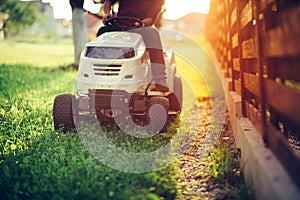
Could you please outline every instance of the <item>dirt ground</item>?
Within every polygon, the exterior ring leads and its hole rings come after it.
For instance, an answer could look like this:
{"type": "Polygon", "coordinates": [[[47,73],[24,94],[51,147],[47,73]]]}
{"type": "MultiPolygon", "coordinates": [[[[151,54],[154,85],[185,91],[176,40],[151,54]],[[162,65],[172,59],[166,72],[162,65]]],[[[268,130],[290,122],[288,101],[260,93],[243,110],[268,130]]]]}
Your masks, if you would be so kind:
{"type": "Polygon", "coordinates": [[[239,167],[238,159],[236,155],[238,151],[236,147],[229,120],[229,116],[227,114],[223,130],[219,139],[219,146],[216,144],[215,148],[217,149],[226,144],[228,153],[234,157],[229,164],[232,167],[230,175],[220,179],[213,178],[211,170],[212,156],[200,157],[198,153],[210,126],[211,104],[210,99],[200,104],[199,110],[201,117],[198,130],[193,137],[191,145],[181,153],[179,160],[180,164],[179,170],[180,174],[178,180],[180,186],[179,191],[182,195],[177,196],[177,200],[190,199],[254,199],[250,191],[246,188],[241,171],[239,167]]]}

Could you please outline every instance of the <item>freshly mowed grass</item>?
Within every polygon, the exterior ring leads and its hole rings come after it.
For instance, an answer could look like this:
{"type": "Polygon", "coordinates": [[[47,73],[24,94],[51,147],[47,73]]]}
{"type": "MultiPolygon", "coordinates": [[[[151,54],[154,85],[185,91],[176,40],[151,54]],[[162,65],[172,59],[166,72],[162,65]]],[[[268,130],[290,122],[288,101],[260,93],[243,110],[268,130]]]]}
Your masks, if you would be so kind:
{"type": "Polygon", "coordinates": [[[0,70],[0,179],[0,199],[157,199],[161,198],[173,200],[176,195],[176,175],[175,164],[151,173],[127,173],[115,170],[104,165],[91,155],[85,147],[77,134],[73,133],[65,134],[53,130],[52,111],[53,100],[56,95],[62,93],[73,93],[76,72],[70,69],[62,71],[60,66],[70,63],[73,59],[72,50],[72,44],[67,42],[62,44],[28,41],[1,41],[1,47],[0,70]],[[59,56],[56,55],[58,49],[60,52],[59,56]]]}

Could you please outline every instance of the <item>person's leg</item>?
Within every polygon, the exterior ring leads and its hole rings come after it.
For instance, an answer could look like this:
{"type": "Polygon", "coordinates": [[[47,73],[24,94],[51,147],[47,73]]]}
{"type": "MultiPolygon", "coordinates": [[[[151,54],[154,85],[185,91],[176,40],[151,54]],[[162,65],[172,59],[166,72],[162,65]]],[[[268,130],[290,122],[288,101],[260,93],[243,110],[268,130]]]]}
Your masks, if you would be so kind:
{"type": "Polygon", "coordinates": [[[105,32],[107,32],[107,27],[105,26],[103,26],[99,28],[98,31],[96,35],[97,37],[104,33],[105,32]]]}
{"type": "Polygon", "coordinates": [[[152,27],[145,27],[143,28],[130,30],[133,32],[139,33],[143,36],[143,40],[149,53],[151,64],[151,69],[155,83],[157,84],[157,88],[164,91],[168,90],[166,80],[166,74],[165,69],[166,69],[163,51],[163,49],[158,30],[152,27]]]}

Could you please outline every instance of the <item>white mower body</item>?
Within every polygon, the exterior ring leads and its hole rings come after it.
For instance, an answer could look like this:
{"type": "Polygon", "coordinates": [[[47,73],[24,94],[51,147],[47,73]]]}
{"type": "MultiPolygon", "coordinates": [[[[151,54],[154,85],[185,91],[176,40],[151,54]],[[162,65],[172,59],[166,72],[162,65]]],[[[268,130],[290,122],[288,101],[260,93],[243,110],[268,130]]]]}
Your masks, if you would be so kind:
{"type": "MultiPolygon", "coordinates": [[[[63,127],[65,132],[75,128],[80,119],[94,118],[103,123],[109,122],[117,122],[120,118],[122,122],[130,118],[135,122],[141,122],[145,124],[157,124],[162,123],[162,116],[165,115],[170,119],[174,119],[181,113],[182,97],[182,86],[181,79],[176,74],[176,65],[173,51],[170,49],[164,49],[164,57],[166,65],[167,85],[169,91],[165,92],[158,91],[152,82],[152,78],[151,65],[148,52],[140,34],[124,31],[106,32],[87,44],[81,54],[78,75],[76,80],[75,95],[69,94],[62,94],[57,96],[54,101],[53,112],[54,126],[56,130],[63,127]],[[151,107],[158,103],[163,109],[154,110],[158,106],[151,107]]],[[[165,128],[169,122],[163,122],[165,128]]]]}
{"type": "MultiPolygon", "coordinates": [[[[152,75],[148,52],[147,51],[141,35],[136,33],[126,32],[107,32],[87,44],[81,55],[76,86],[76,92],[79,96],[87,94],[89,90],[93,89],[114,90],[123,90],[129,93],[135,92],[137,89],[144,90],[146,89],[147,85],[152,79],[152,75]],[[131,54],[126,56],[121,54],[131,54]],[[97,53],[102,55],[96,55],[97,53]]],[[[164,49],[164,55],[165,59],[168,88],[172,91],[174,90],[174,79],[176,71],[176,66],[174,60],[174,55],[172,49],[164,49]]]]}

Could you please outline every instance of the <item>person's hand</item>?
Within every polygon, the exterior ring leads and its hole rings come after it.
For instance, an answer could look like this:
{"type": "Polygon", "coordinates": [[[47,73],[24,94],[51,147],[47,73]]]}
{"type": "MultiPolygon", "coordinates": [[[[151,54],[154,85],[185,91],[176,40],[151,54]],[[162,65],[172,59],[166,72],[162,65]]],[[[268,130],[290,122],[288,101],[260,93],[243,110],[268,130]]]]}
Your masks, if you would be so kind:
{"type": "Polygon", "coordinates": [[[153,24],[153,19],[151,18],[144,18],[142,21],[145,27],[150,26],[154,25],[153,24]]]}
{"type": "Polygon", "coordinates": [[[102,17],[102,21],[105,26],[106,24],[107,19],[111,17],[111,14],[106,14],[102,17]]]}
{"type": "Polygon", "coordinates": [[[143,23],[142,22],[142,26],[141,25],[141,23],[137,22],[135,22],[134,25],[135,27],[143,27],[146,25],[143,23]]]}

